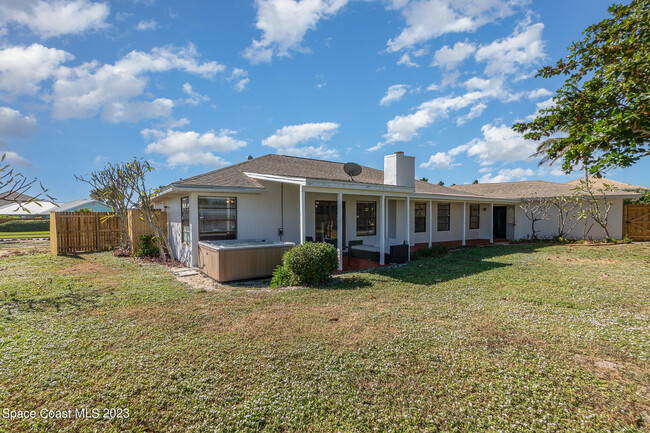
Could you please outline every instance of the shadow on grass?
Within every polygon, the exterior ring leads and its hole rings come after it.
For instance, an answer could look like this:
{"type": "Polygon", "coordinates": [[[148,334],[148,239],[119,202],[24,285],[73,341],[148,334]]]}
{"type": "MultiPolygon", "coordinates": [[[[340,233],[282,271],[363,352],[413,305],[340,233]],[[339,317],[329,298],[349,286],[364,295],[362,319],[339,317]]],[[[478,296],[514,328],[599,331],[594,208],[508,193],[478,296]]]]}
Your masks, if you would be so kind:
{"type": "Polygon", "coordinates": [[[374,283],[368,278],[358,274],[341,274],[330,282],[326,284],[316,287],[321,289],[340,290],[351,290],[370,287],[374,283]]]}
{"type": "Polygon", "coordinates": [[[101,295],[101,293],[89,290],[81,290],[70,287],[68,290],[55,296],[35,298],[21,298],[11,293],[5,293],[4,299],[0,304],[0,308],[4,310],[5,314],[5,319],[10,318],[12,314],[19,312],[22,313],[32,313],[52,311],[59,312],[68,312],[98,306],[98,299],[101,295]]]}
{"type": "MultiPolygon", "coordinates": [[[[498,257],[514,254],[530,254],[547,245],[537,244],[526,244],[524,245],[494,245],[478,247],[471,247],[453,250],[442,256],[418,259],[404,265],[376,269],[363,272],[376,276],[384,276],[407,283],[428,285],[445,282],[478,274],[505,267],[511,266],[511,264],[498,261],[498,257]]],[[[340,277],[338,285],[342,288],[355,288],[355,280],[366,281],[356,287],[366,287],[373,284],[368,278],[359,277],[363,274],[346,274],[340,277]]]]}

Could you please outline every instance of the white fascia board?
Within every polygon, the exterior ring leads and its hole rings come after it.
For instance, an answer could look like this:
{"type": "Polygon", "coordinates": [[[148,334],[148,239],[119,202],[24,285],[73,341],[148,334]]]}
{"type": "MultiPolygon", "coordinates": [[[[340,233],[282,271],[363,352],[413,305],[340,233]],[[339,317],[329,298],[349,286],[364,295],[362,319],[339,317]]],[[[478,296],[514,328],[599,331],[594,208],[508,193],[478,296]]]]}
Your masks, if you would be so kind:
{"type": "Polygon", "coordinates": [[[264,192],[265,188],[235,187],[222,187],[198,185],[172,185],[162,190],[155,198],[153,201],[165,199],[165,196],[174,196],[189,193],[196,192],[217,194],[232,193],[240,194],[244,193],[253,194],[258,194],[264,192]]]}
{"type": "Polygon", "coordinates": [[[306,179],[306,186],[310,187],[309,190],[316,188],[330,189],[339,192],[346,192],[349,194],[353,190],[355,194],[358,193],[367,192],[371,191],[375,193],[383,193],[385,194],[394,193],[406,195],[410,195],[414,192],[414,188],[401,186],[374,184],[351,182],[332,181],[315,179],[306,179]]]}
{"type": "Polygon", "coordinates": [[[496,204],[501,203],[507,204],[512,203],[517,203],[521,200],[519,199],[492,198],[483,196],[465,196],[455,195],[433,194],[419,193],[410,197],[414,200],[428,200],[452,202],[463,202],[486,203],[492,203],[496,204]]]}

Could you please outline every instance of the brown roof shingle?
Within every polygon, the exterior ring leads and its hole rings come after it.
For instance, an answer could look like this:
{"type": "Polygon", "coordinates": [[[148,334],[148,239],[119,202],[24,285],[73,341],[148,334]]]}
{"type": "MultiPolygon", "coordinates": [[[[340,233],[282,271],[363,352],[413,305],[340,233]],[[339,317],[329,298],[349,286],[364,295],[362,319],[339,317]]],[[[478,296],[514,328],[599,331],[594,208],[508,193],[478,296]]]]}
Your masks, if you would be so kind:
{"type": "MultiPolygon", "coordinates": [[[[184,185],[203,186],[264,188],[259,182],[247,176],[245,172],[262,174],[302,178],[338,181],[349,181],[349,177],[343,170],[344,163],[272,154],[259,157],[223,168],[175,182],[171,185],[180,186],[184,185]]],[[[420,193],[471,196],[474,194],[432,184],[417,180],[415,187],[415,192],[420,193]]],[[[358,183],[375,184],[384,185],[383,171],[363,166],[362,173],[353,179],[358,183]]]]}

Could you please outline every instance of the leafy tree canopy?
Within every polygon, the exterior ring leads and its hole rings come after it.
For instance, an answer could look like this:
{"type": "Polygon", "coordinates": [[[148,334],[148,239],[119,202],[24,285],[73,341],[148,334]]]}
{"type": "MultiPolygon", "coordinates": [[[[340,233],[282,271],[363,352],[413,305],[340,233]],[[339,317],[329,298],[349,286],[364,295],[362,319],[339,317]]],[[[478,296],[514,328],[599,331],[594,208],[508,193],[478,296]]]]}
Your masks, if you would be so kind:
{"type": "Polygon", "coordinates": [[[566,81],[554,97],[555,106],[540,110],[538,117],[530,123],[519,123],[513,126],[514,130],[525,134],[525,138],[542,141],[535,155],[544,157],[540,163],[553,162],[563,159],[562,167],[566,173],[582,166],[588,166],[592,174],[600,176],[601,171],[609,168],[630,166],[650,152],[650,0],[635,0],[627,5],[615,4],[608,9],[612,17],[590,27],[583,32],[584,39],[572,45],[566,58],[558,61],[555,66],[547,66],[539,70],[537,75],[546,78],[565,75],[566,81]]]}

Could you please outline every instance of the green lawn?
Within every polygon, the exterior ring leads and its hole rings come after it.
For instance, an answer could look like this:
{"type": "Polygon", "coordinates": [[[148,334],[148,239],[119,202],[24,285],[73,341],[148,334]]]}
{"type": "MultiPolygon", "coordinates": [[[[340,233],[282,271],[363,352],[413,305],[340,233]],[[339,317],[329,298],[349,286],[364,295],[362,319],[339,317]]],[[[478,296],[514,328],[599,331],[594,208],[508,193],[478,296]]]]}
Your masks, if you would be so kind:
{"type": "Polygon", "coordinates": [[[0,232],[0,239],[18,239],[37,238],[50,237],[50,231],[38,231],[36,232],[0,232]]]}
{"type": "Polygon", "coordinates": [[[41,254],[0,258],[0,408],[31,410],[89,408],[129,408],[129,419],[8,420],[0,417],[0,431],[243,431],[358,432],[487,431],[643,431],[650,422],[650,244],[605,246],[559,246],[525,245],[474,248],[381,271],[340,276],[326,288],[275,291],[234,286],[212,293],[188,289],[164,269],[101,253],[70,257],[41,254]]]}

